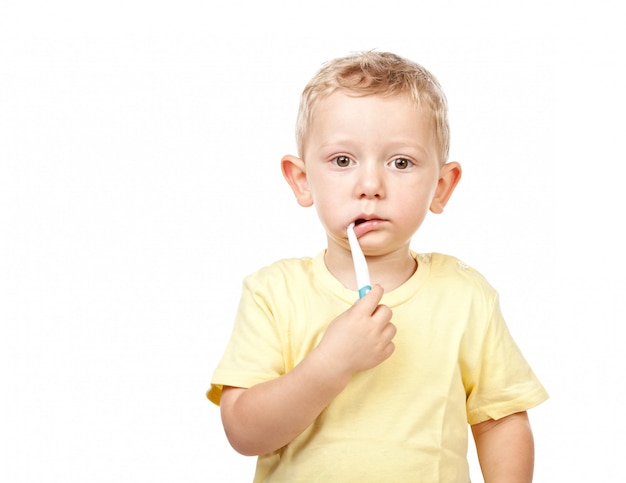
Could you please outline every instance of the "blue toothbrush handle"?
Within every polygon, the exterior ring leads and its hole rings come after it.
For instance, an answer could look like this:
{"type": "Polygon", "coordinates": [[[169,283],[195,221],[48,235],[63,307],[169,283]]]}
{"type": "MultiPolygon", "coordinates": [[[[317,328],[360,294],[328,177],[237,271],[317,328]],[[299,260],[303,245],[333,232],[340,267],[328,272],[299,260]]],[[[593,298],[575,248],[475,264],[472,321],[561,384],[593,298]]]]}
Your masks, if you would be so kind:
{"type": "Polygon", "coordinates": [[[363,298],[371,289],[371,286],[367,285],[365,285],[359,289],[359,299],[363,298]]]}

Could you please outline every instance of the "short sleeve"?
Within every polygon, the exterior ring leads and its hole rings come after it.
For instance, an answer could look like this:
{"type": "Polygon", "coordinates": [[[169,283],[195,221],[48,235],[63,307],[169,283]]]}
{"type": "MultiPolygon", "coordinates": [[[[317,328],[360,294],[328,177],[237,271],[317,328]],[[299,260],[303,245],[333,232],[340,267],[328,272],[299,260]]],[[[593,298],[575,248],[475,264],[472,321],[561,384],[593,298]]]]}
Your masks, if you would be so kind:
{"type": "Polygon", "coordinates": [[[255,275],[251,275],[244,280],[242,293],[232,333],[224,354],[214,373],[207,396],[210,401],[219,405],[222,389],[224,385],[247,388],[259,383],[276,378],[285,373],[285,369],[280,332],[277,327],[275,318],[272,312],[272,302],[264,289],[266,285],[261,283],[255,275]]]}
{"type": "Polygon", "coordinates": [[[512,337],[501,313],[497,293],[493,300],[489,317],[480,340],[468,340],[464,343],[482,347],[468,371],[469,375],[465,381],[467,396],[467,416],[469,424],[475,424],[490,419],[496,420],[511,414],[527,410],[543,402],[548,398],[548,394],[525,359],[512,337]]]}

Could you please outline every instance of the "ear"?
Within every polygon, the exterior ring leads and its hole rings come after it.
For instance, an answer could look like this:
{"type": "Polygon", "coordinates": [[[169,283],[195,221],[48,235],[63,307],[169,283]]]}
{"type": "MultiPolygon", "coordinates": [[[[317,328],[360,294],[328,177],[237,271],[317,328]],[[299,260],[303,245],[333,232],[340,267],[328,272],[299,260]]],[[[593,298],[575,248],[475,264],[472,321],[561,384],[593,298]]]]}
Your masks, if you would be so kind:
{"type": "Polygon", "coordinates": [[[293,191],[299,205],[305,207],[309,207],[313,205],[313,201],[306,173],[305,165],[303,160],[294,156],[289,155],[282,157],[281,164],[282,173],[284,177],[293,191]]]}
{"type": "Polygon", "coordinates": [[[440,175],[434,197],[430,205],[430,210],[434,213],[438,214],[442,213],[456,186],[460,180],[462,171],[459,163],[452,162],[443,165],[440,171],[440,175]]]}

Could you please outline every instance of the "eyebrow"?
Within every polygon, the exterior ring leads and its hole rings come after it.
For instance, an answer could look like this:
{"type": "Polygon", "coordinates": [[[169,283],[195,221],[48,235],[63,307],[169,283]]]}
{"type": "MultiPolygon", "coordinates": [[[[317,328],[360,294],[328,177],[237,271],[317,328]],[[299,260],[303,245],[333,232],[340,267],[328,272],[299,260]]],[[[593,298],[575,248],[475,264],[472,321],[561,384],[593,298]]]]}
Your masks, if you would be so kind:
{"type": "MultiPolygon", "coordinates": [[[[381,148],[385,151],[398,151],[398,155],[406,151],[408,155],[413,152],[418,152],[424,155],[429,155],[429,150],[427,149],[421,144],[405,140],[393,140],[389,141],[384,141],[381,148]]],[[[318,148],[322,151],[342,151],[344,146],[350,151],[350,146],[359,145],[360,143],[350,139],[343,140],[339,138],[328,142],[318,144],[318,148]]]]}

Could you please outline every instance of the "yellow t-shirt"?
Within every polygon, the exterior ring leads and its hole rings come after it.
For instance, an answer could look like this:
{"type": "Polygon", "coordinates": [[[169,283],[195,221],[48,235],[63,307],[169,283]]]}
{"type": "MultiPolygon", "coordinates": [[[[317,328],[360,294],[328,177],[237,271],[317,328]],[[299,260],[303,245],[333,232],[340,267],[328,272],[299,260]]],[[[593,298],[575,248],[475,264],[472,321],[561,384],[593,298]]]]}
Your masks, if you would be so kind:
{"type": "MultiPolygon", "coordinates": [[[[526,410],[543,402],[548,396],[511,337],[502,317],[496,292],[479,273],[452,257],[435,253],[424,255],[413,254],[418,261],[418,270],[404,285],[384,295],[381,302],[392,309],[397,332],[394,341],[396,348],[392,356],[377,367],[355,375],[343,392],[333,400],[310,427],[280,450],[259,457],[254,482],[359,482],[469,482],[467,457],[468,425],[526,410]]],[[[246,278],[233,332],[223,357],[214,374],[207,397],[218,405],[223,385],[246,388],[280,376],[293,368],[318,344],[328,324],[356,301],[358,293],[347,289],[329,273],[320,253],[317,257],[283,260],[262,269],[246,278]]]]}

